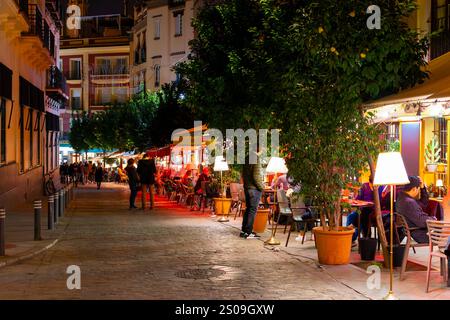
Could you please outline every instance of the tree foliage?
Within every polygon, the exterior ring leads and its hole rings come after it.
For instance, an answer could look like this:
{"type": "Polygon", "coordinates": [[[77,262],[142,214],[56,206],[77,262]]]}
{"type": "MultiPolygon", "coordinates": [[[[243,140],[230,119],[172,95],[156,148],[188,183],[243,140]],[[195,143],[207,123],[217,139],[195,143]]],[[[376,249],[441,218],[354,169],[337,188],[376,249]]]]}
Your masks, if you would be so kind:
{"type": "Polygon", "coordinates": [[[116,149],[125,151],[134,150],[142,151],[154,146],[158,147],[169,143],[173,129],[192,126],[194,118],[191,111],[182,105],[180,84],[172,83],[163,86],[162,90],[158,92],[144,92],[134,97],[124,104],[113,105],[104,111],[90,114],[83,113],[74,118],[71,129],[69,140],[74,149],[79,152],[94,148],[110,151],[116,149]]]}
{"type": "Polygon", "coordinates": [[[191,42],[192,54],[188,62],[181,65],[178,70],[188,78],[190,85],[187,95],[191,106],[211,126],[219,128],[280,128],[282,148],[287,156],[290,175],[302,185],[302,193],[313,198],[323,209],[331,228],[338,227],[340,218],[340,192],[359,175],[359,171],[367,164],[367,152],[373,155],[379,151],[378,129],[370,124],[370,115],[364,115],[363,103],[411,86],[423,80],[427,76],[421,69],[425,64],[427,39],[418,40],[418,35],[403,22],[414,8],[414,0],[380,0],[376,3],[381,9],[381,29],[369,30],[366,26],[367,15],[366,10],[373,1],[349,0],[345,1],[325,0],[282,1],[278,0],[229,0],[202,8],[194,24],[198,36],[191,42]]]}

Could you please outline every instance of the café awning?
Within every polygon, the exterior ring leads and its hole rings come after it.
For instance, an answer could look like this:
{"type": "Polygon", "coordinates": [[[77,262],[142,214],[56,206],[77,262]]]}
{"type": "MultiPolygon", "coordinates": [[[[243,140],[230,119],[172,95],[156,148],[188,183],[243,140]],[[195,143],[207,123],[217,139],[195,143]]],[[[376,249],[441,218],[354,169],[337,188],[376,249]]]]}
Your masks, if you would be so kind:
{"type": "Polygon", "coordinates": [[[419,84],[411,88],[403,90],[396,94],[388,96],[383,98],[366,104],[366,108],[372,108],[395,104],[419,102],[434,102],[437,100],[440,102],[450,100],[450,52],[433,60],[427,65],[425,69],[429,74],[429,78],[425,80],[422,84],[419,84]]]}

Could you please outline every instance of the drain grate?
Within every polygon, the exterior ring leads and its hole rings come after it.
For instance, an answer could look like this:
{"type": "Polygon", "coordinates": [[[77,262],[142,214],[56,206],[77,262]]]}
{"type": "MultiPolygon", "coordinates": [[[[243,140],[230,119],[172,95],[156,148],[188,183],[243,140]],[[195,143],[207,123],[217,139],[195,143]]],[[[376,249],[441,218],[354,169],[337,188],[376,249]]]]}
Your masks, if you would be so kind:
{"type": "Polygon", "coordinates": [[[180,278],[191,279],[207,279],[212,278],[219,277],[227,273],[226,272],[226,271],[220,269],[214,268],[198,268],[194,269],[189,269],[176,272],[175,275],[180,278]]]}

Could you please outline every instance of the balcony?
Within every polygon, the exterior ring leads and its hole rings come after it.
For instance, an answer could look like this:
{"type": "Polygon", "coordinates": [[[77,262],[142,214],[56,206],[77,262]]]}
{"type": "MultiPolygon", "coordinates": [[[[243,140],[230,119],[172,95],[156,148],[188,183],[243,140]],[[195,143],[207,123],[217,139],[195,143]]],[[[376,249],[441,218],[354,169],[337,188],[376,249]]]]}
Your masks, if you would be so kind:
{"type": "Polygon", "coordinates": [[[68,94],[67,96],[68,89],[65,78],[61,71],[55,66],[53,66],[48,69],[47,74],[46,94],[55,100],[62,101],[68,100],[68,94]]]}
{"type": "Polygon", "coordinates": [[[63,24],[61,18],[63,16],[62,11],[61,0],[46,0],[45,4],[47,9],[55,23],[61,27],[63,26],[63,24]]]}
{"type": "Polygon", "coordinates": [[[30,28],[27,32],[22,32],[22,37],[20,44],[24,47],[24,51],[26,56],[26,60],[31,62],[31,64],[36,65],[41,69],[46,69],[55,63],[55,42],[54,35],[52,34],[48,25],[43,18],[43,16],[37,4],[28,4],[28,12],[27,16],[30,28]]]}
{"type": "Polygon", "coordinates": [[[16,0],[0,0],[0,30],[4,31],[5,36],[8,41],[12,41],[20,37],[21,33],[28,31],[29,27],[28,22],[26,15],[18,14],[19,11],[21,11],[20,6],[20,1],[16,0]]]}

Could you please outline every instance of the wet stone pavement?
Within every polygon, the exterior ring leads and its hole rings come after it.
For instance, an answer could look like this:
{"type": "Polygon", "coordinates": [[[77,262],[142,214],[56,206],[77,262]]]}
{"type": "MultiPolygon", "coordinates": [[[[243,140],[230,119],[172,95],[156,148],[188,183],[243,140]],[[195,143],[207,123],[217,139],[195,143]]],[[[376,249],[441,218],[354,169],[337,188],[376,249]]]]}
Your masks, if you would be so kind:
{"type": "Polygon", "coordinates": [[[0,299],[235,299],[367,299],[363,295],[335,280],[310,260],[302,260],[285,252],[267,249],[261,240],[245,240],[239,237],[239,230],[231,225],[219,223],[206,212],[191,211],[168,202],[165,198],[159,198],[155,210],[128,210],[128,190],[126,185],[107,184],[99,191],[92,185],[80,187],[75,192],[75,199],[63,222],[65,231],[56,245],[43,253],[17,264],[0,268],[0,299]],[[68,276],[66,270],[69,265],[78,265],[81,270],[81,290],[68,290],[66,283],[68,276]]]}

